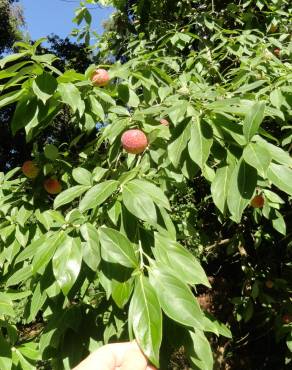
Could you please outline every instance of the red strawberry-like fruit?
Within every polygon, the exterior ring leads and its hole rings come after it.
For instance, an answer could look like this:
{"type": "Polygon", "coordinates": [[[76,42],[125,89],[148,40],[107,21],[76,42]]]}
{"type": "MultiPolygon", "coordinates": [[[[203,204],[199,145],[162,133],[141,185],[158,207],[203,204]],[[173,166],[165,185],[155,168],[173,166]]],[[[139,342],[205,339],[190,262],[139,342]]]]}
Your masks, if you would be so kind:
{"type": "Polygon", "coordinates": [[[62,189],[62,187],[60,183],[57,179],[51,178],[49,178],[45,180],[43,186],[44,184],[44,188],[49,194],[53,194],[54,195],[60,193],[62,189]]]}
{"type": "Polygon", "coordinates": [[[94,86],[98,86],[101,87],[106,86],[109,82],[110,79],[108,71],[104,69],[96,69],[93,73],[91,77],[91,80],[94,86]]]}
{"type": "Polygon", "coordinates": [[[144,133],[144,132],[138,129],[131,129],[124,132],[121,138],[121,141],[122,145],[126,152],[133,154],[139,154],[143,152],[146,148],[148,145],[148,141],[147,137],[144,133]]]}
{"type": "Polygon", "coordinates": [[[264,201],[265,203],[264,197],[261,195],[256,195],[251,201],[251,206],[254,208],[262,208],[264,205],[264,201]]]}
{"type": "Polygon", "coordinates": [[[163,119],[160,120],[160,124],[164,126],[169,126],[169,121],[168,120],[163,118],[163,119]]]}
{"type": "Polygon", "coordinates": [[[32,179],[36,178],[39,172],[39,168],[35,165],[33,161],[25,161],[22,166],[22,171],[25,176],[31,179],[32,179]]]}

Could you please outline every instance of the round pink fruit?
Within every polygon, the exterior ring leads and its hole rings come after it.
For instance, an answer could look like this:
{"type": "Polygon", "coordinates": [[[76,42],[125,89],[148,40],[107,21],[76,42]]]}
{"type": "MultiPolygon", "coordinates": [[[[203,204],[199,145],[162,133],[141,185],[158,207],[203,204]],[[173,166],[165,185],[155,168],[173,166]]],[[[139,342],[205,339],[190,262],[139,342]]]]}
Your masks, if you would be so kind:
{"type": "Polygon", "coordinates": [[[126,151],[127,152],[133,154],[139,154],[143,152],[146,148],[148,145],[148,140],[144,132],[138,129],[131,129],[124,132],[121,138],[121,142],[123,147],[126,151]]]}
{"type": "Polygon", "coordinates": [[[160,118],[160,124],[164,126],[169,126],[169,121],[166,119],[162,118],[161,120],[160,118]]]}
{"type": "Polygon", "coordinates": [[[94,86],[98,86],[101,87],[106,86],[109,82],[110,79],[108,71],[104,69],[96,69],[93,73],[91,77],[91,80],[94,86]]]}

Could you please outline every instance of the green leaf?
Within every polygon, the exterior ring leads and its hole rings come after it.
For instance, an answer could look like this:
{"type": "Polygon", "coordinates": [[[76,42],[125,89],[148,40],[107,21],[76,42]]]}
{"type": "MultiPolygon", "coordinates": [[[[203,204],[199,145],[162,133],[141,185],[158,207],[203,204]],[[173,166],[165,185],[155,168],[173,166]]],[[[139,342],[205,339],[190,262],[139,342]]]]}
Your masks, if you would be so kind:
{"type": "Polygon", "coordinates": [[[252,143],[250,142],[244,149],[243,153],[243,157],[244,161],[256,169],[261,176],[265,178],[266,177],[266,173],[272,159],[270,154],[268,150],[263,147],[256,144],[257,143],[252,143]]]}
{"type": "Polygon", "coordinates": [[[128,210],[131,213],[135,216],[145,221],[156,222],[156,218],[157,218],[155,206],[153,201],[151,197],[147,194],[142,192],[139,186],[131,182],[124,185],[122,195],[123,202],[125,206],[128,210]]]}
{"type": "Polygon", "coordinates": [[[162,265],[157,264],[156,266],[152,265],[149,274],[150,278],[150,282],[156,292],[158,299],[163,310],[168,317],[177,322],[187,326],[190,326],[197,329],[203,329],[202,320],[204,316],[196,299],[187,285],[174,275],[169,273],[162,265]]]}
{"type": "Polygon", "coordinates": [[[213,142],[213,134],[211,126],[207,122],[197,119],[196,122],[192,122],[191,127],[191,138],[188,144],[188,148],[189,154],[192,160],[202,169],[204,166],[210,154],[210,150],[213,142]]]}
{"type": "Polygon", "coordinates": [[[129,92],[129,96],[128,105],[131,107],[138,107],[138,106],[140,103],[139,97],[138,96],[134,90],[130,89],[129,92]]]}
{"type": "Polygon", "coordinates": [[[31,299],[30,306],[30,310],[29,315],[28,322],[34,321],[39,311],[40,311],[44,304],[46,300],[47,296],[45,291],[41,291],[41,284],[42,283],[38,282],[34,289],[33,295],[31,299]]]}
{"type": "Polygon", "coordinates": [[[291,332],[287,335],[286,342],[287,346],[291,353],[292,351],[292,332],[291,332]]]}
{"type": "Polygon", "coordinates": [[[263,120],[265,111],[265,102],[255,102],[248,112],[243,123],[243,132],[246,139],[248,141],[256,134],[263,120]]]}
{"type": "Polygon", "coordinates": [[[89,96],[91,108],[93,113],[103,121],[104,121],[105,117],[104,110],[102,106],[96,98],[92,95],[89,96]]]}
{"type": "Polygon", "coordinates": [[[41,358],[38,348],[38,343],[30,342],[28,342],[19,346],[18,345],[18,349],[24,357],[28,358],[28,359],[36,361],[36,360],[40,360],[41,358]]]}
{"type": "Polygon", "coordinates": [[[214,361],[213,358],[212,350],[209,342],[206,337],[202,331],[196,329],[195,332],[191,331],[189,331],[193,344],[193,346],[194,356],[190,356],[191,360],[195,366],[202,370],[213,370],[214,361]]]}
{"type": "Polygon", "coordinates": [[[81,201],[79,207],[79,208],[81,212],[94,208],[100,205],[108,198],[117,190],[119,184],[118,181],[112,180],[108,180],[94,186],[88,191],[87,192],[84,197],[81,201]]]}
{"type": "Polygon", "coordinates": [[[32,267],[31,265],[27,265],[18,270],[11,276],[10,276],[5,285],[7,287],[15,285],[17,285],[24,282],[33,275],[32,267]]]}
{"type": "Polygon", "coordinates": [[[190,139],[191,127],[191,123],[188,123],[187,125],[182,132],[172,143],[168,145],[168,156],[170,160],[175,167],[178,167],[181,157],[183,151],[186,147],[190,139]]]}
{"type": "Polygon", "coordinates": [[[60,83],[58,86],[58,90],[61,96],[62,102],[70,106],[75,114],[76,110],[80,111],[79,112],[79,115],[82,116],[84,112],[85,108],[85,104],[81,97],[81,95],[79,91],[75,85],[71,83],[60,83]]]}
{"type": "Polygon", "coordinates": [[[4,65],[8,63],[13,62],[18,59],[20,59],[28,55],[29,53],[27,50],[26,52],[11,54],[12,55],[8,55],[0,60],[0,68],[3,69],[4,65]]]}
{"type": "Polygon", "coordinates": [[[107,227],[103,227],[99,229],[101,249],[101,255],[104,260],[111,263],[117,263],[130,268],[137,268],[138,262],[135,252],[134,245],[122,234],[118,231],[107,227]]]}
{"type": "Polygon", "coordinates": [[[249,203],[254,193],[257,181],[257,173],[256,169],[252,167],[244,161],[242,159],[236,166],[233,171],[231,177],[229,185],[229,191],[227,197],[227,201],[228,207],[234,221],[239,223],[241,219],[242,213],[249,203]]]}
{"type": "Polygon", "coordinates": [[[267,189],[264,189],[264,194],[267,198],[267,199],[273,203],[284,204],[285,202],[279,195],[274,192],[271,191],[267,189]]]}
{"type": "Polygon", "coordinates": [[[202,267],[195,257],[185,248],[175,241],[168,238],[157,233],[155,233],[155,248],[153,249],[153,253],[156,259],[178,276],[182,281],[192,285],[199,284],[203,284],[208,287],[210,287],[210,284],[206,275],[202,267]]]}
{"type": "Polygon", "coordinates": [[[286,225],[285,221],[283,217],[280,213],[281,212],[276,211],[276,218],[272,220],[272,224],[275,230],[276,230],[280,233],[285,236],[286,234],[286,225]]]}
{"type": "Polygon", "coordinates": [[[114,279],[111,279],[112,290],[111,294],[112,298],[118,307],[121,309],[126,305],[129,299],[133,289],[133,278],[130,279],[125,281],[121,282],[114,279]]]}
{"type": "Polygon", "coordinates": [[[52,234],[48,233],[46,234],[41,236],[35,240],[32,241],[17,257],[15,261],[15,263],[18,263],[23,261],[27,259],[31,259],[35,254],[38,249],[51,235],[52,234]]]}
{"type": "Polygon", "coordinates": [[[50,160],[55,161],[58,157],[59,153],[58,149],[55,145],[51,144],[47,144],[44,149],[44,153],[46,158],[50,160]]]}
{"type": "Polygon", "coordinates": [[[66,240],[59,246],[55,253],[52,261],[53,271],[58,284],[65,296],[67,295],[74,284],[79,274],[81,266],[82,259],[81,242],[79,238],[73,238],[67,236],[66,240]]]}
{"type": "Polygon", "coordinates": [[[270,95],[270,100],[273,105],[280,110],[283,103],[284,103],[285,99],[281,92],[282,91],[278,88],[274,88],[270,95]]]}
{"type": "Polygon", "coordinates": [[[99,235],[97,230],[92,224],[88,223],[81,225],[80,231],[82,236],[85,241],[83,245],[83,259],[88,266],[94,271],[96,271],[100,262],[101,258],[100,254],[99,235]]]}
{"type": "Polygon", "coordinates": [[[159,367],[159,354],[162,338],[162,315],[160,305],[153,287],[149,283],[148,279],[142,275],[136,277],[134,293],[132,297],[129,309],[129,324],[133,331],[136,339],[145,355],[155,366],[159,367]]]}
{"type": "Polygon", "coordinates": [[[215,177],[211,184],[211,192],[213,200],[216,206],[221,212],[223,214],[225,213],[226,209],[226,204],[227,196],[229,192],[229,189],[230,177],[233,170],[233,166],[229,164],[227,164],[223,166],[218,168],[216,172],[215,177]]]}
{"type": "Polygon", "coordinates": [[[16,107],[11,123],[11,127],[13,135],[14,134],[20,129],[26,126],[27,125],[31,122],[38,122],[37,115],[38,117],[39,111],[36,98],[34,98],[25,96],[17,103],[16,107]]]}
{"type": "Polygon", "coordinates": [[[21,90],[17,91],[13,91],[1,96],[0,99],[0,109],[7,105],[14,103],[19,100],[21,99],[21,98],[24,94],[24,90],[21,90]]]}
{"type": "Polygon", "coordinates": [[[89,189],[89,186],[83,185],[76,185],[58,194],[54,201],[54,208],[56,209],[66,204],[70,203],[75,199],[78,197],[80,197],[83,193],[89,189]]]}
{"type": "Polygon", "coordinates": [[[2,336],[2,334],[0,334],[0,366],[1,370],[11,370],[12,366],[12,354],[10,346],[4,339],[2,336]]]}
{"type": "Polygon", "coordinates": [[[260,137],[256,137],[258,145],[267,149],[272,157],[273,160],[281,164],[289,166],[292,166],[292,159],[288,152],[270,143],[269,143],[260,137]]]}
{"type": "Polygon", "coordinates": [[[72,174],[73,179],[79,184],[84,185],[92,185],[92,176],[90,172],[84,168],[80,167],[78,167],[73,169],[72,174]]]}
{"type": "Polygon", "coordinates": [[[269,167],[267,175],[268,175],[268,179],[276,186],[281,190],[285,192],[290,195],[292,195],[292,169],[284,165],[280,165],[273,163],[271,163],[270,167],[269,167]]]}
{"type": "Polygon", "coordinates": [[[57,87],[57,82],[55,78],[50,74],[46,72],[45,72],[41,75],[40,75],[33,81],[32,88],[36,96],[45,104],[48,99],[53,95],[57,87]]]}
{"type": "Polygon", "coordinates": [[[46,240],[38,249],[32,261],[33,271],[34,274],[38,272],[50,262],[54,254],[56,249],[61,246],[66,240],[67,236],[63,231],[59,231],[59,232],[46,240]]]}
{"type": "Polygon", "coordinates": [[[16,348],[14,349],[13,358],[15,363],[16,357],[22,370],[33,370],[36,368],[30,362],[26,360],[19,350],[16,348]]]}
{"type": "Polygon", "coordinates": [[[130,184],[135,186],[137,190],[139,188],[141,192],[146,194],[151,197],[154,203],[155,203],[159,206],[163,207],[169,210],[170,210],[170,205],[168,200],[163,191],[158,187],[152,183],[148,181],[144,180],[136,179],[127,183],[128,186],[130,184]]]}
{"type": "Polygon", "coordinates": [[[3,315],[14,317],[15,315],[15,313],[13,307],[12,301],[5,293],[1,293],[0,291],[0,317],[3,315]]]}

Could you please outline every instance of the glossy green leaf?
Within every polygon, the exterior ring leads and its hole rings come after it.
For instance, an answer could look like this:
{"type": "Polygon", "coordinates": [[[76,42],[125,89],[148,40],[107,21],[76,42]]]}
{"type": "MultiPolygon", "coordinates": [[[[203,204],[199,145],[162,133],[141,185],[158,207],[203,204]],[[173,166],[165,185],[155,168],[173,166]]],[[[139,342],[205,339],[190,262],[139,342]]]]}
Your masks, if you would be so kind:
{"type": "Polygon", "coordinates": [[[0,291],[0,317],[3,315],[14,317],[15,315],[15,313],[13,307],[12,301],[5,293],[1,293],[0,291]]]}
{"type": "Polygon", "coordinates": [[[274,228],[275,229],[280,233],[285,236],[286,234],[286,224],[284,219],[280,212],[276,211],[276,219],[275,217],[272,221],[272,224],[274,228]]]}
{"type": "Polygon", "coordinates": [[[181,281],[178,277],[171,273],[161,265],[157,264],[156,266],[151,266],[151,269],[149,273],[150,282],[156,293],[161,306],[166,315],[178,323],[198,329],[203,329],[202,321],[203,317],[203,314],[196,299],[187,285],[181,281]]]}
{"type": "Polygon", "coordinates": [[[147,193],[141,192],[141,188],[134,183],[131,182],[124,185],[122,195],[123,202],[128,211],[137,217],[143,220],[151,222],[156,222],[156,211],[154,203],[151,197],[147,193]]]}
{"type": "Polygon", "coordinates": [[[144,180],[135,179],[127,183],[127,186],[134,187],[138,190],[139,189],[141,193],[144,193],[148,195],[152,199],[154,203],[169,210],[170,210],[170,205],[168,200],[164,193],[159,187],[148,181],[144,180]]]}
{"type": "Polygon", "coordinates": [[[70,203],[75,199],[81,196],[84,192],[88,190],[90,186],[86,185],[76,185],[58,194],[54,201],[54,207],[55,209],[60,207],[66,204],[70,203]]]}
{"type": "Polygon", "coordinates": [[[40,282],[35,286],[33,295],[31,299],[30,306],[30,308],[28,320],[29,322],[34,321],[38,313],[42,308],[45,302],[47,297],[46,292],[41,290],[41,284],[40,282]]]}
{"type": "Polygon", "coordinates": [[[245,148],[243,152],[243,157],[244,161],[250,165],[255,168],[262,177],[266,177],[266,173],[272,159],[272,158],[268,150],[263,147],[260,146],[255,143],[249,143],[245,148]]]}
{"type": "Polygon", "coordinates": [[[94,186],[89,190],[87,192],[83,198],[80,203],[79,208],[81,212],[94,208],[100,205],[114,193],[117,189],[119,184],[118,181],[112,180],[108,180],[94,186]]]}
{"type": "Polygon", "coordinates": [[[191,131],[191,123],[188,123],[186,126],[177,138],[168,145],[168,156],[170,160],[175,167],[178,167],[181,157],[183,151],[187,146],[188,143],[190,139],[191,131]]]}
{"type": "Polygon", "coordinates": [[[259,137],[257,137],[257,142],[259,145],[259,146],[263,147],[268,150],[273,160],[281,164],[285,165],[292,166],[292,159],[288,152],[285,151],[281,148],[274,145],[259,137]]]}
{"type": "Polygon", "coordinates": [[[93,225],[89,223],[85,223],[80,227],[80,231],[82,236],[85,241],[83,245],[83,259],[86,264],[94,271],[96,271],[100,262],[101,258],[100,253],[99,239],[99,235],[97,230],[93,225]]]}
{"type": "Polygon", "coordinates": [[[126,305],[129,299],[133,289],[133,278],[130,279],[122,282],[112,279],[111,282],[112,287],[111,288],[111,294],[112,298],[118,307],[121,309],[126,305]]]}
{"type": "Polygon", "coordinates": [[[79,274],[81,266],[82,258],[81,242],[79,238],[75,238],[67,237],[63,243],[59,245],[55,253],[52,261],[53,271],[55,277],[58,284],[65,296],[67,295],[74,284],[79,274]]]}
{"type": "Polygon", "coordinates": [[[2,108],[7,105],[14,103],[19,100],[20,100],[23,95],[24,95],[24,91],[22,90],[18,90],[20,91],[13,91],[3,95],[0,98],[0,108],[2,108]]]}
{"type": "Polygon", "coordinates": [[[226,205],[227,196],[229,192],[229,184],[231,175],[233,168],[233,166],[229,164],[225,164],[224,166],[218,168],[216,172],[215,177],[211,184],[211,192],[213,200],[216,206],[221,212],[223,214],[225,213],[226,209],[226,205]]]}
{"type": "Polygon", "coordinates": [[[48,264],[51,260],[57,248],[59,248],[64,243],[65,243],[67,237],[65,233],[63,231],[59,231],[59,232],[46,240],[38,249],[32,261],[33,270],[33,274],[39,271],[48,264]]]}
{"type": "Polygon", "coordinates": [[[92,185],[92,175],[87,169],[80,167],[78,167],[73,169],[72,174],[73,179],[79,184],[82,185],[92,185]]]}
{"type": "Polygon", "coordinates": [[[0,334],[0,366],[1,370],[11,370],[12,368],[12,355],[11,348],[7,341],[5,340],[4,339],[1,333],[0,334]]]}
{"type": "Polygon", "coordinates": [[[59,153],[58,149],[55,145],[51,144],[47,144],[44,149],[44,153],[46,158],[52,161],[55,161],[58,157],[59,153]]]}
{"type": "Polygon", "coordinates": [[[129,309],[129,324],[133,331],[136,339],[144,353],[147,357],[155,366],[159,367],[159,352],[162,339],[162,315],[160,305],[153,287],[149,283],[148,279],[142,275],[139,275],[135,281],[135,289],[131,301],[129,309]]]}
{"type": "Polygon", "coordinates": [[[5,285],[7,287],[19,284],[20,283],[24,282],[33,275],[32,265],[26,265],[24,266],[18,270],[16,270],[14,274],[8,278],[8,279],[5,285]]]}
{"type": "Polygon", "coordinates": [[[79,91],[75,85],[71,83],[60,83],[58,86],[58,90],[61,96],[62,102],[68,105],[72,108],[73,112],[79,111],[80,116],[82,116],[84,112],[85,108],[85,104],[81,97],[81,95],[79,91]]]}
{"type": "Polygon", "coordinates": [[[33,81],[32,88],[36,96],[45,104],[48,99],[53,95],[57,87],[57,82],[55,78],[50,74],[46,72],[45,72],[41,75],[37,76],[37,78],[33,81]]]}
{"type": "Polygon", "coordinates": [[[247,114],[243,123],[243,132],[246,139],[248,141],[256,134],[263,120],[265,111],[265,102],[255,102],[247,114]]]}
{"type": "Polygon", "coordinates": [[[103,121],[105,118],[104,110],[102,106],[98,100],[97,100],[95,96],[91,95],[89,96],[92,112],[103,121]]]}
{"type": "Polygon", "coordinates": [[[241,219],[242,213],[249,203],[254,193],[257,181],[257,173],[256,169],[252,167],[243,160],[237,164],[232,173],[229,185],[229,191],[227,197],[227,201],[228,207],[234,221],[239,223],[241,219]]]}
{"type": "Polygon", "coordinates": [[[101,249],[101,255],[104,260],[111,263],[117,263],[127,267],[134,268],[138,266],[138,261],[135,252],[134,245],[122,234],[118,231],[107,227],[103,227],[99,229],[101,249]]]}
{"type": "Polygon", "coordinates": [[[24,96],[21,100],[17,103],[15,111],[11,122],[11,126],[13,134],[14,134],[20,129],[26,126],[30,123],[35,125],[39,122],[38,117],[39,113],[39,109],[37,101],[35,98],[24,96]]]}
{"type": "Polygon", "coordinates": [[[190,356],[192,362],[195,366],[201,370],[213,370],[214,363],[212,351],[210,344],[206,337],[202,331],[196,329],[195,332],[191,331],[189,331],[193,344],[193,346],[194,356],[190,356]]]}
{"type": "Polygon", "coordinates": [[[189,154],[192,160],[201,168],[203,168],[210,154],[211,147],[213,142],[213,134],[211,126],[207,122],[196,119],[191,125],[191,136],[190,140],[188,144],[188,148],[189,154]]]}
{"type": "Polygon", "coordinates": [[[27,56],[30,53],[27,51],[24,52],[11,54],[10,54],[5,57],[1,59],[0,63],[0,67],[2,70],[4,66],[8,63],[10,63],[27,56]]]}
{"type": "Polygon", "coordinates": [[[292,169],[284,165],[280,165],[273,163],[271,163],[270,167],[269,167],[267,175],[268,175],[268,179],[276,186],[281,190],[285,192],[290,195],[292,195],[292,169]]]}
{"type": "Polygon", "coordinates": [[[185,248],[178,243],[166,237],[156,233],[155,236],[155,247],[153,251],[155,258],[179,277],[182,281],[192,285],[198,284],[202,284],[210,288],[210,284],[206,275],[202,267],[195,257],[185,248]]]}

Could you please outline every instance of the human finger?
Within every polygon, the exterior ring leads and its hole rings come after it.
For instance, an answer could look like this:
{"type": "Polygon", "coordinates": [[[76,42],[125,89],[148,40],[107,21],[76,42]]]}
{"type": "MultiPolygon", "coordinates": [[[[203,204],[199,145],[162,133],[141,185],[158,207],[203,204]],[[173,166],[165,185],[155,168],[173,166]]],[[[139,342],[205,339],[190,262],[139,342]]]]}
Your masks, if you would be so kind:
{"type": "Polygon", "coordinates": [[[76,367],[72,370],[115,370],[116,366],[116,358],[109,345],[106,345],[95,351],[91,354],[76,367]]]}
{"type": "Polygon", "coordinates": [[[148,363],[147,359],[146,358],[137,345],[133,348],[129,349],[125,354],[124,359],[120,367],[120,370],[134,370],[132,369],[139,370],[146,370],[148,363]]]}

